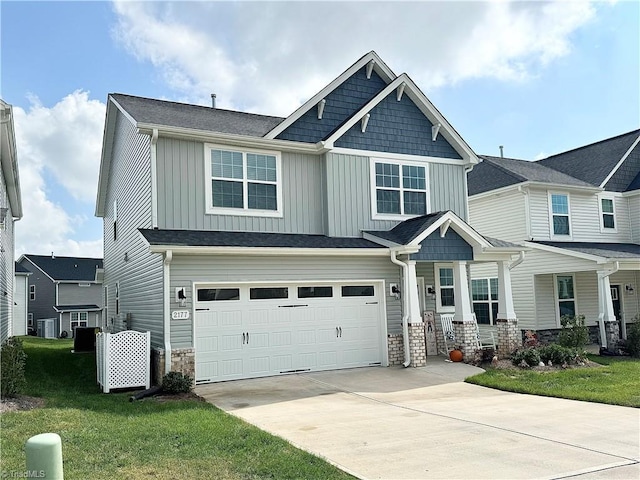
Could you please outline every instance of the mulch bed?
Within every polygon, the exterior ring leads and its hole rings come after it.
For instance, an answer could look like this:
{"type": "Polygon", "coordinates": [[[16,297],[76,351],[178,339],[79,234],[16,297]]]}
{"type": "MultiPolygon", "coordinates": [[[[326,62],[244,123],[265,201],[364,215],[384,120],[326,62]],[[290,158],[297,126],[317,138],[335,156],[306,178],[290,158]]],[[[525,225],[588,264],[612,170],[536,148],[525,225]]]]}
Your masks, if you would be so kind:
{"type": "Polygon", "coordinates": [[[587,359],[585,359],[581,365],[576,364],[563,366],[562,365],[542,366],[537,366],[526,368],[516,366],[509,360],[499,360],[496,362],[484,363],[479,367],[486,369],[494,368],[495,369],[507,369],[528,370],[544,372],[547,371],[555,371],[567,369],[578,369],[585,368],[602,367],[602,365],[587,359]]]}
{"type": "Polygon", "coordinates": [[[42,408],[45,403],[44,399],[37,397],[33,397],[22,395],[17,395],[16,397],[10,398],[5,398],[0,401],[0,413],[19,411],[27,411],[38,408],[42,408]]]}

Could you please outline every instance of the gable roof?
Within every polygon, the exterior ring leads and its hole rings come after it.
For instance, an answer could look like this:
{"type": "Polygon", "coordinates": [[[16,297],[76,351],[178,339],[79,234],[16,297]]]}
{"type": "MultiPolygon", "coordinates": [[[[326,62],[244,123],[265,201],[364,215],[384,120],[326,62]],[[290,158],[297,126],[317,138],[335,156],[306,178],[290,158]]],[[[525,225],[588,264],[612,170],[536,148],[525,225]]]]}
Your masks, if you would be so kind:
{"type": "Polygon", "coordinates": [[[618,243],[592,242],[563,242],[541,241],[531,241],[527,242],[533,246],[537,245],[550,247],[567,250],[579,254],[600,257],[610,260],[636,260],[640,261],[640,244],[618,243]]]}
{"type": "Polygon", "coordinates": [[[33,273],[27,269],[17,262],[13,262],[15,263],[14,271],[16,275],[30,275],[33,273]]]}
{"type": "Polygon", "coordinates": [[[619,178],[609,186],[609,182],[630,153],[633,147],[637,147],[640,137],[640,130],[635,130],[630,132],[587,145],[540,160],[536,163],[549,167],[589,183],[595,186],[605,187],[609,190],[616,191],[625,191],[632,182],[633,178],[640,172],[640,161],[638,161],[634,171],[629,178],[619,178]]]}
{"type": "Polygon", "coordinates": [[[26,254],[21,257],[20,263],[24,258],[37,267],[55,281],[71,281],[94,282],[96,275],[96,269],[103,269],[103,260],[98,258],[70,257],[61,257],[46,255],[36,255],[26,254]]]}
{"type": "Polygon", "coordinates": [[[444,211],[440,211],[406,220],[399,223],[389,231],[367,231],[364,233],[371,235],[387,240],[399,245],[408,245],[421,233],[435,223],[447,213],[444,211]]]}
{"type": "Polygon", "coordinates": [[[481,155],[482,162],[474,167],[468,175],[468,192],[470,196],[508,186],[528,182],[534,182],[558,185],[593,188],[593,185],[537,162],[508,158],[481,155]]]}
{"type": "Polygon", "coordinates": [[[140,97],[116,93],[108,95],[121,109],[127,113],[139,128],[150,128],[154,126],[166,126],[211,131],[211,132],[261,137],[285,119],[281,117],[269,116],[183,103],[140,97]]]}

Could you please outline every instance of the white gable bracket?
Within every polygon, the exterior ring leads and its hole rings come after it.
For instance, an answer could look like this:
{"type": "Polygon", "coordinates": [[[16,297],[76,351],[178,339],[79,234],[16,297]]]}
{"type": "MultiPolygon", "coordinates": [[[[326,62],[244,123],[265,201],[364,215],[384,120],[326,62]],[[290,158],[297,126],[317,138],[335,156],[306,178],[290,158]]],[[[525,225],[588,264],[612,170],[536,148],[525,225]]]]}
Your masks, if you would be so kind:
{"type": "Polygon", "coordinates": [[[370,118],[370,114],[368,113],[364,115],[361,120],[361,129],[362,133],[365,133],[370,118]]]}
{"type": "Polygon", "coordinates": [[[431,127],[432,135],[432,141],[436,142],[437,136],[442,125],[439,122],[431,127]]]}
{"type": "Polygon", "coordinates": [[[321,120],[326,102],[326,99],[323,98],[318,104],[317,106],[318,108],[318,112],[317,116],[319,120],[321,120]]]}
{"type": "Polygon", "coordinates": [[[366,75],[367,79],[370,79],[372,74],[373,68],[376,62],[374,61],[376,60],[372,60],[367,64],[366,75]]]}
{"type": "Polygon", "coordinates": [[[441,238],[444,238],[451,224],[451,219],[447,219],[440,227],[440,234],[441,238]]]}
{"type": "Polygon", "coordinates": [[[403,82],[398,86],[397,93],[397,101],[400,101],[402,98],[403,93],[407,83],[403,82]]]}

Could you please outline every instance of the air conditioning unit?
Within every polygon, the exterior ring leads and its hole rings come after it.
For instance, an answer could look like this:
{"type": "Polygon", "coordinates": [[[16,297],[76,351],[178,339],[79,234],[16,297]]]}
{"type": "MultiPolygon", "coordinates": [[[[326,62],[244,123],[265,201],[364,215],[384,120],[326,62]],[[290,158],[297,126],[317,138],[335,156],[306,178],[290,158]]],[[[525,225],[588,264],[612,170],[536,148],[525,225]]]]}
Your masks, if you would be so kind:
{"type": "Polygon", "coordinates": [[[38,337],[47,338],[56,338],[55,331],[55,321],[54,317],[49,319],[41,319],[37,320],[37,333],[38,337]]]}

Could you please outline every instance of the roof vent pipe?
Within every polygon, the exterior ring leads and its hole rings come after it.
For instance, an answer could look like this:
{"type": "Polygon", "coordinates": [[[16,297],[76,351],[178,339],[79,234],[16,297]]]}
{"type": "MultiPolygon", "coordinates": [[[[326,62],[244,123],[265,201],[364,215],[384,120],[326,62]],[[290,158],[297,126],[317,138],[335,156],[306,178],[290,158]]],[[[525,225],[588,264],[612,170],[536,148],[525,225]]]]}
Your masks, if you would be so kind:
{"type": "Polygon", "coordinates": [[[216,95],[217,94],[213,93],[211,95],[211,104],[212,108],[216,108],[216,95]]]}
{"type": "Polygon", "coordinates": [[[500,152],[500,157],[503,158],[504,158],[503,152],[503,148],[505,148],[501,145],[499,146],[500,152]]]}

